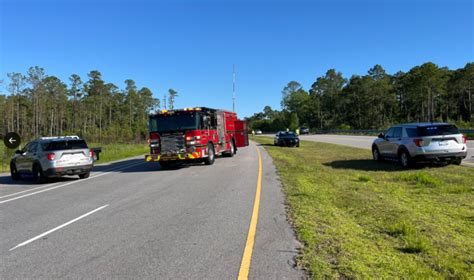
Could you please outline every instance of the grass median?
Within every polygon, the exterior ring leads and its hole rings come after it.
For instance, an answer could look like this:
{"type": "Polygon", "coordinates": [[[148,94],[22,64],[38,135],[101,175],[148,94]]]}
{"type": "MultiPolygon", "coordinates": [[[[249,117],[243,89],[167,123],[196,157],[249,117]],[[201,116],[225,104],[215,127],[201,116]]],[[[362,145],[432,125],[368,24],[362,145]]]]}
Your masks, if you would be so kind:
{"type": "Polygon", "coordinates": [[[370,151],[337,145],[303,141],[300,148],[274,147],[272,138],[256,136],[255,140],[263,145],[273,159],[283,184],[290,217],[296,229],[298,238],[305,245],[298,260],[299,265],[307,269],[313,278],[359,279],[374,278],[406,278],[419,279],[433,278],[474,279],[474,169],[462,166],[426,167],[406,171],[400,169],[396,163],[378,163],[372,160],[370,151]]]}
{"type": "MultiPolygon", "coordinates": [[[[112,161],[123,159],[136,156],[145,154],[149,152],[149,148],[147,144],[121,144],[117,143],[113,144],[108,144],[88,143],[89,148],[97,147],[101,147],[102,151],[100,154],[100,160],[95,163],[97,164],[106,163],[112,161]]],[[[4,147],[2,142],[0,146],[0,172],[9,172],[9,164],[13,151],[14,150],[8,150],[4,147]]]]}

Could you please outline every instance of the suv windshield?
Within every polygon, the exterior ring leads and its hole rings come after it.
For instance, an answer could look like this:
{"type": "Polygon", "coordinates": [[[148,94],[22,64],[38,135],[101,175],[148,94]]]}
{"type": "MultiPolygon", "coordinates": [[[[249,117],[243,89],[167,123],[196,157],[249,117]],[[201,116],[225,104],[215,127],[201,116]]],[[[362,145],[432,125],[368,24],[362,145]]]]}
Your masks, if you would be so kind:
{"type": "Polygon", "coordinates": [[[62,150],[83,149],[87,149],[88,147],[85,141],[83,140],[60,140],[58,141],[52,141],[48,143],[44,143],[43,146],[43,150],[46,151],[62,150]]]}
{"type": "Polygon", "coordinates": [[[187,114],[165,115],[161,115],[150,118],[149,126],[150,132],[164,132],[184,130],[197,129],[198,127],[198,121],[197,114],[193,113],[191,114],[187,114]]]}
{"type": "Polygon", "coordinates": [[[431,136],[446,135],[459,134],[459,131],[457,127],[453,125],[432,125],[434,126],[418,127],[418,136],[422,137],[423,136],[431,136]]]}
{"type": "Polygon", "coordinates": [[[281,132],[280,136],[287,137],[294,137],[297,135],[293,132],[281,132]]]}

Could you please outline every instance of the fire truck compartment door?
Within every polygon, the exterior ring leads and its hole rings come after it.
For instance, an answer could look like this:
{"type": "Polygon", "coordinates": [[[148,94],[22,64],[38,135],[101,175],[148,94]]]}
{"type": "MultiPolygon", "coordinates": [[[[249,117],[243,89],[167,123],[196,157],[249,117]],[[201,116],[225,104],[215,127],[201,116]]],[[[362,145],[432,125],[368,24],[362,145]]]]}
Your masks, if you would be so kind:
{"type": "Polygon", "coordinates": [[[248,134],[247,125],[246,121],[237,120],[236,122],[235,120],[235,143],[237,147],[244,147],[249,145],[248,134]]]}

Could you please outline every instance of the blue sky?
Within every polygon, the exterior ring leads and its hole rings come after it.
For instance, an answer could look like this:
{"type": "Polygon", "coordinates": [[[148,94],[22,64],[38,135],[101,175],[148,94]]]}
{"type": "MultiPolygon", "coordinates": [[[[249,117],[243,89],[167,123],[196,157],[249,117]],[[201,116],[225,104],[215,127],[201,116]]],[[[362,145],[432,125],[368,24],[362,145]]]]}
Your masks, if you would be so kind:
{"type": "Polygon", "coordinates": [[[178,107],[205,106],[232,109],[232,64],[236,65],[237,76],[236,95],[236,109],[240,116],[250,116],[267,105],[280,109],[281,90],[290,80],[298,80],[307,90],[317,77],[333,67],[348,77],[354,74],[365,74],[374,64],[381,64],[390,74],[400,70],[407,71],[412,67],[428,61],[454,69],[474,60],[474,9],[472,0],[429,0],[293,1],[106,1],[50,0],[0,0],[1,33],[0,42],[0,79],[5,79],[8,72],[26,72],[29,66],[37,65],[45,68],[46,74],[58,76],[65,82],[71,73],[77,73],[86,81],[89,70],[100,70],[105,80],[124,88],[124,80],[131,78],[140,86],[148,86],[159,99],[172,87],[180,93],[176,101],[178,107]]]}

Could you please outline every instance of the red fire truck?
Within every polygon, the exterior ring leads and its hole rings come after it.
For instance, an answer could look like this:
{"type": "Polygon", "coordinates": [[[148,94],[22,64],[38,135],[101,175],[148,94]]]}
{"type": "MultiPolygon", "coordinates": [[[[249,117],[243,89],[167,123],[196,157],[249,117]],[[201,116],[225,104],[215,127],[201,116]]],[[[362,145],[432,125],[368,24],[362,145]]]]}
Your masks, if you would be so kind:
{"type": "Polygon", "coordinates": [[[213,165],[216,156],[221,155],[232,157],[237,152],[237,148],[241,147],[248,146],[248,136],[246,122],[238,119],[236,113],[227,111],[201,107],[196,108],[186,108],[178,110],[163,110],[149,116],[149,130],[150,154],[145,156],[145,161],[158,161],[164,167],[187,161],[203,162],[208,165],[213,165]]]}

